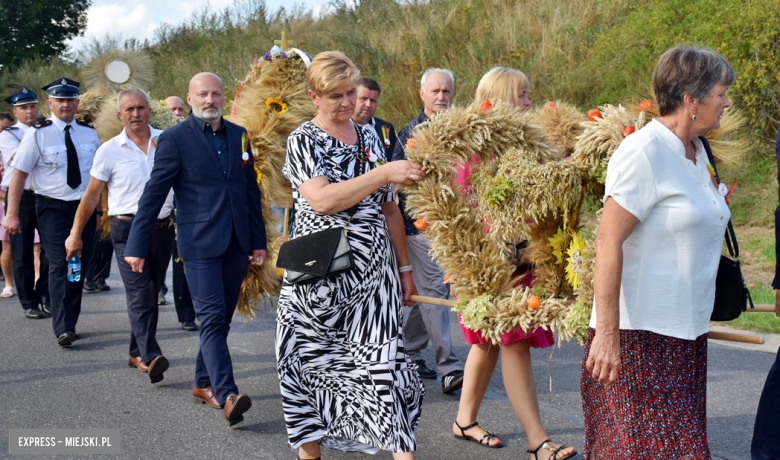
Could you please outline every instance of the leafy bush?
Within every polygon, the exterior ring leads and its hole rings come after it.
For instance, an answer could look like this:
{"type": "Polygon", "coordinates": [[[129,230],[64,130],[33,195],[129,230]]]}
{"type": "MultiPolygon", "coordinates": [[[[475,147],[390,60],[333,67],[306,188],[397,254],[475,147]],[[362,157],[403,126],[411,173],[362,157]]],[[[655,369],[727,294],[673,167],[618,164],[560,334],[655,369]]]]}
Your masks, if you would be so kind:
{"type": "Polygon", "coordinates": [[[690,44],[709,47],[723,54],[736,71],[737,79],[729,94],[733,102],[745,112],[753,132],[774,139],[780,119],[780,66],[775,58],[778,50],[778,16],[780,12],[780,0],[759,0],[748,2],[736,0],[704,1],[670,0],[658,1],[643,1],[617,25],[594,41],[584,68],[592,78],[590,85],[594,90],[587,102],[592,105],[624,99],[632,95],[645,96],[649,90],[653,68],[658,58],[666,49],[678,44],[690,44]]]}
{"type": "MultiPolygon", "coordinates": [[[[152,43],[131,43],[147,50],[154,60],[159,77],[149,91],[156,98],[185,94],[190,77],[200,71],[213,71],[222,77],[232,98],[244,78],[253,59],[265,54],[284,28],[296,46],[312,54],[335,48],[344,51],[366,75],[378,80],[383,89],[378,115],[401,127],[416,116],[421,106],[418,95],[420,75],[430,66],[450,68],[456,76],[455,103],[469,104],[479,78],[491,67],[499,64],[521,69],[530,77],[532,101],[563,99],[587,108],[606,102],[614,103],[648,95],[652,70],[661,53],[675,44],[687,43],[715,48],[730,60],[737,73],[737,81],[729,94],[748,116],[752,131],[772,139],[780,117],[780,70],[776,58],[780,0],[699,0],[522,0],[334,0],[317,19],[301,8],[269,12],[262,0],[243,0],[222,11],[202,10],[178,25],[161,24],[152,43]]],[[[0,91],[7,93],[16,85],[37,78],[42,81],[25,83],[35,88],[49,81],[49,75],[63,70],[74,76],[73,68],[88,62],[89,56],[82,53],[72,64],[61,59],[28,61],[19,71],[0,74],[0,91]]]]}

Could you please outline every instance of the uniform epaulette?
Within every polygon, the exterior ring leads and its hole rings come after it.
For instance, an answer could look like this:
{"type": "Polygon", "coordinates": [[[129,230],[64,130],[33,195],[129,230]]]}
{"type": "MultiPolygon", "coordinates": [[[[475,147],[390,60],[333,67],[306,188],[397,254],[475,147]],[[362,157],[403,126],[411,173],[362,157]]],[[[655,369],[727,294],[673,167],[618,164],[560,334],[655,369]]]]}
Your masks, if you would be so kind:
{"type": "Polygon", "coordinates": [[[10,126],[12,127],[8,127],[4,128],[4,131],[8,131],[20,129],[16,126],[10,126]]]}
{"type": "Polygon", "coordinates": [[[39,122],[33,125],[33,128],[38,129],[48,126],[52,125],[52,120],[48,119],[41,122],[39,122]]]}
{"type": "Polygon", "coordinates": [[[91,128],[91,129],[95,129],[94,126],[87,122],[80,120],[76,120],[76,123],[79,125],[91,128]]]}

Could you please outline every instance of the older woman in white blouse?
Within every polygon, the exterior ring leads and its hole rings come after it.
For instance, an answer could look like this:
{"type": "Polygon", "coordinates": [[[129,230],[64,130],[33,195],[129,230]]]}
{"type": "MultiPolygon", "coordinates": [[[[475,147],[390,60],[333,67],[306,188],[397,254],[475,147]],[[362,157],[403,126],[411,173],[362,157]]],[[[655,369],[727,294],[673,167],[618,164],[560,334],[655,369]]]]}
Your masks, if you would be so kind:
{"type": "Polygon", "coordinates": [[[609,160],[603,213],[596,238],[597,252],[594,281],[595,301],[581,379],[586,435],[585,458],[710,459],[706,435],[706,368],[708,323],[714,305],[715,283],[724,233],[731,214],[724,197],[720,195],[707,168],[709,162],[699,136],[719,126],[721,116],[730,103],[725,91],[735,82],[735,71],[721,55],[711,50],[675,47],[662,54],[653,74],[653,86],[661,116],[625,140],[609,160]]]}

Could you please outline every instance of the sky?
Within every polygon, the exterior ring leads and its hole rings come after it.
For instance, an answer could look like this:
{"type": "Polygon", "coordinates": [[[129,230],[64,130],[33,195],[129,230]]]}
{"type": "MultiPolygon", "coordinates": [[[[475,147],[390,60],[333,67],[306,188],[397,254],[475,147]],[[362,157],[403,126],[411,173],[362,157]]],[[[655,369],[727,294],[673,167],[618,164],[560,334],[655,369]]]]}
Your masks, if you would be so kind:
{"type": "MultiPolygon", "coordinates": [[[[233,4],[234,0],[92,0],[92,4],[88,11],[88,25],[84,36],[73,39],[67,42],[75,51],[90,41],[92,37],[100,39],[104,37],[107,33],[113,36],[121,35],[124,40],[133,37],[140,39],[152,39],[154,30],[162,23],[178,24],[191,18],[193,12],[200,11],[209,4],[212,11],[221,10],[233,4]]],[[[292,2],[283,0],[266,0],[268,12],[275,11],[282,5],[289,6],[292,2]]],[[[295,3],[318,10],[320,5],[327,0],[296,0],[295,3]]]]}

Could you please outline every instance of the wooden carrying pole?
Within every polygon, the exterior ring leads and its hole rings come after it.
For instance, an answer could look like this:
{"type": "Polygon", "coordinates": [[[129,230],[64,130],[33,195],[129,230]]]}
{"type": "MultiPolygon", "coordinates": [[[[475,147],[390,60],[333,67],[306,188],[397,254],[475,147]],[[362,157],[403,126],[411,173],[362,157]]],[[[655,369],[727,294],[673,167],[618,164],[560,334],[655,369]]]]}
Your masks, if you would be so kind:
{"type": "Polygon", "coordinates": [[[708,339],[713,339],[737,342],[755,344],[764,344],[764,339],[759,336],[726,332],[710,331],[708,335],[708,339]]]}
{"type": "MultiPolygon", "coordinates": [[[[709,339],[714,339],[746,343],[759,344],[763,344],[764,342],[763,338],[759,336],[726,332],[709,331],[709,339]]],[[[416,295],[414,295],[409,299],[415,302],[445,306],[451,308],[455,306],[455,301],[416,295]]],[[[756,310],[760,307],[770,307],[765,305],[756,305],[756,310]]],[[[770,311],[774,311],[774,306],[771,306],[772,310],[770,311]]]]}
{"type": "Polygon", "coordinates": [[[755,308],[752,308],[748,307],[746,311],[747,312],[765,312],[774,313],[775,311],[775,306],[773,305],[754,305],[755,308]]]}

